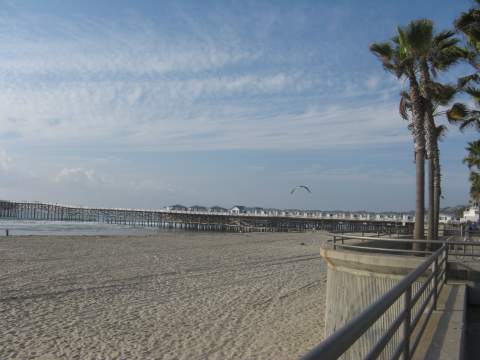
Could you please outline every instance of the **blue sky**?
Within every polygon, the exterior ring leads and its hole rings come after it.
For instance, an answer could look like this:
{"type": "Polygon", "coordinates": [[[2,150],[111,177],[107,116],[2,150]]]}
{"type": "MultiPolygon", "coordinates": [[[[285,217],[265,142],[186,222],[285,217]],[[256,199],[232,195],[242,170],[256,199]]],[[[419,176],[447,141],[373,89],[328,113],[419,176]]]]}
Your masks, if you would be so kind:
{"type": "MultiPolygon", "coordinates": [[[[157,208],[174,203],[230,206],[236,204],[289,208],[372,210],[409,210],[414,208],[414,172],[412,139],[397,112],[398,94],[405,84],[384,72],[377,59],[368,52],[370,42],[390,39],[398,25],[423,16],[433,19],[438,29],[450,28],[454,18],[471,5],[471,1],[215,1],[18,1],[0,1],[0,198],[37,200],[85,205],[157,208]],[[309,184],[313,194],[299,193],[290,196],[289,190],[297,184],[309,184]]],[[[441,146],[444,181],[444,206],[468,202],[468,171],[461,162],[467,141],[476,138],[473,132],[462,134],[452,126],[441,146]]],[[[460,65],[442,78],[453,81],[456,76],[472,70],[460,65]]]]}

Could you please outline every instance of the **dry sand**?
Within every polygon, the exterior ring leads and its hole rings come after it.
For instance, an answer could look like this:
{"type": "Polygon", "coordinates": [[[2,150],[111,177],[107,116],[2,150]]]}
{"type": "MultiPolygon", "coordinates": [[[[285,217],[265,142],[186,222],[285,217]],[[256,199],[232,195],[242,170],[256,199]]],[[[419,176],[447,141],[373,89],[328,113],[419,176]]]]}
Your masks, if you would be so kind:
{"type": "Polygon", "coordinates": [[[161,235],[113,237],[0,237],[0,359],[296,359],[322,339],[324,327],[324,306],[326,283],[326,267],[319,255],[319,244],[327,237],[320,233],[294,234],[222,234],[200,233],[161,233],[161,235]]]}

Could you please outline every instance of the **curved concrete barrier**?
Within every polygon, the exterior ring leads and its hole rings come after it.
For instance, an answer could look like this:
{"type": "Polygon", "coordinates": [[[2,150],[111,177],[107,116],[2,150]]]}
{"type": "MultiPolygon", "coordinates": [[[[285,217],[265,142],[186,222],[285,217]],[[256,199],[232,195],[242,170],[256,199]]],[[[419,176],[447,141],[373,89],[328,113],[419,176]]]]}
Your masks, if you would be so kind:
{"type": "MultiPolygon", "coordinates": [[[[321,254],[328,264],[326,304],[325,338],[332,334],[352,318],[384,294],[400,281],[404,276],[419,266],[425,258],[420,257],[396,255],[387,255],[379,253],[368,253],[355,251],[337,250],[321,247],[321,254]]],[[[343,359],[356,359],[363,358],[384,333],[388,327],[399,314],[403,308],[403,297],[401,297],[344,355],[343,359]]],[[[398,343],[402,329],[401,326],[379,358],[389,358],[398,343]]],[[[412,288],[414,294],[423,282],[416,282],[412,288]]]]}

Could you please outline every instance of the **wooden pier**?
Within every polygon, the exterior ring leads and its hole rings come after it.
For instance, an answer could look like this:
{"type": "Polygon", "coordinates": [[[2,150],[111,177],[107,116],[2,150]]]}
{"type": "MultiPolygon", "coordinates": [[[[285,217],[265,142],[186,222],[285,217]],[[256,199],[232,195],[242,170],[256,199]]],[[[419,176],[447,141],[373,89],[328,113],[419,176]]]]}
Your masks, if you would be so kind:
{"type": "Polygon", "coordinates": [[[332,232],[353,232],[395,234],[413,234],[413,223],[408,222],[336,219],[308,216],[277,216],[267,215],[233,214],[225,212],[157,210],[106,208],[92,208],[34,202],[17,202],[0,200],[0,219],[59,221],[92,222],[136,226],[197,231],[242,232],[278,232],[320,230],[324,230],[332,232]]]}

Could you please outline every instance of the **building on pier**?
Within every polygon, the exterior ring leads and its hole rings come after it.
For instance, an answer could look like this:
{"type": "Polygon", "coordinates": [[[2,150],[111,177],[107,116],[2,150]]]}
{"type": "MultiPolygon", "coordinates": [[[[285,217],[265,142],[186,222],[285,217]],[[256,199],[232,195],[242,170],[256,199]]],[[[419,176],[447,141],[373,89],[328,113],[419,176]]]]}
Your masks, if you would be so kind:
{"type": "Polygon", "coordinates": [[[212,206],[209,210],[209,212],[214,213],[227,213],[228,211],[228,209],[218,206],[212,206]]]}
{"type": "Polygon", "coordinates": [[[175,205],[168,206],[166,209],[168,210],[179,211],[187,211],[188,209],[187,207],[179,204],[175,204],[175,205]]]}
{"type": "Polygon", "coordinates": [[[234,214],[236,215],[241,214],[245,214],[246,212],[246,208],[245,206],[235,205],[229,210],[230,214],[234,214]]]}
{"type": "Polygon", "coordinates": [[[188,208],[189,211],[200,212],[208,212],[208,208],[204,206],[198,205],[194,205],[188,208]]]}

